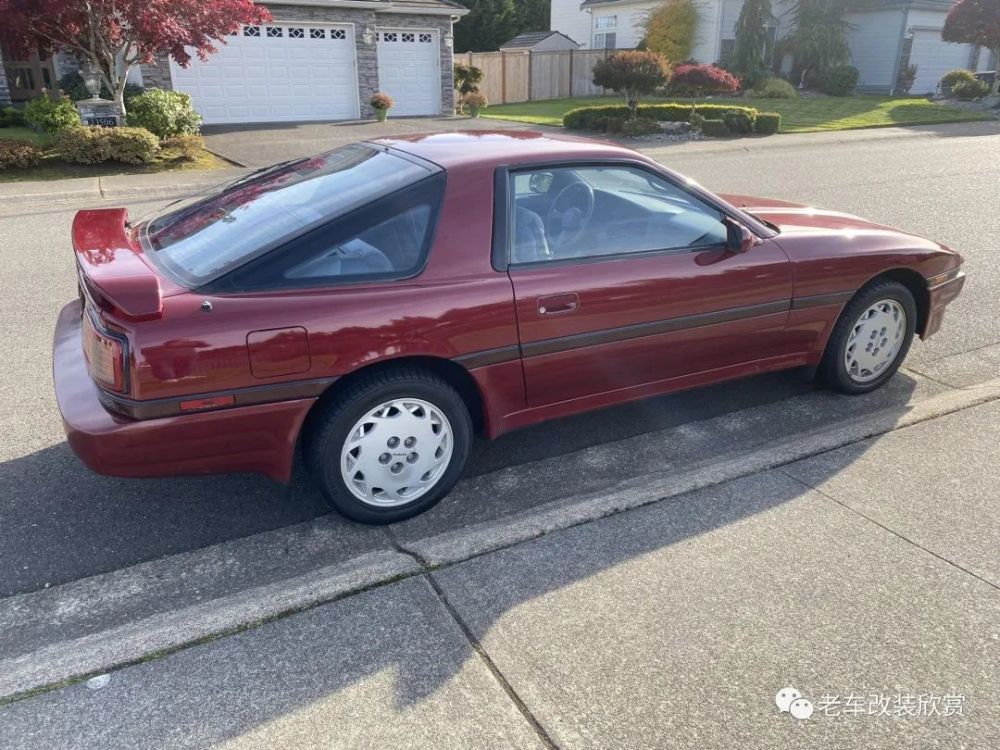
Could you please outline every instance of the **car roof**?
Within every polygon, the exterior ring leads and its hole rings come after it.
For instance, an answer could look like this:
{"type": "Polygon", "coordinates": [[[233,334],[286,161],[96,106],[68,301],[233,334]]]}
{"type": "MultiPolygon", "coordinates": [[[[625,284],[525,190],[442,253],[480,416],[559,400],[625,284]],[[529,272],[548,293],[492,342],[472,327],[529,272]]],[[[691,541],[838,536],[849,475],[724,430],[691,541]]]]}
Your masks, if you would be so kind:
{"type": "Polygon", "coordinates": [[[593,159],[610,158],[644,158],[635,151],[613,144],[575,136],[518,130],[499,130],[495,131],[464,131],[429,133],[374,139],[371,143],[400,150],[434,163],[446,169],[464,166],[498,166],[507,164],[539,162],[579,158],[593,159]]]}

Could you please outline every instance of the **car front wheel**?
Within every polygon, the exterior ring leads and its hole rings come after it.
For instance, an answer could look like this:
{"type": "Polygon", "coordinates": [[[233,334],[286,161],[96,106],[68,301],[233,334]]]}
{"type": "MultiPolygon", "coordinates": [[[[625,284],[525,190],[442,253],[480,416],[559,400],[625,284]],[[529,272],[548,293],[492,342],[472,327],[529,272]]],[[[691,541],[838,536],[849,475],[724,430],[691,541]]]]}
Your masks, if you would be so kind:
{"type": "Polygon", "coordinates": [[[411,517],[431,508],[450,490],[460,476],[468,457],[472,436],[471,417],[460,395],[444,381],[421,370],[399,370],[375,374],[357,381],[320,413],[304,449],[307,463],[329,503],[343,515],[364,523],[385,524],[411,517]]]}
{"type": "Polygon", "coordinates": [[[823,382],[833,389],[850,394],[867,393],[880,387],[897,371],[908,353],[916,327],[917,311],[913,296],[907,287],[897,282],[885,280],[875,282],[861,289],[845,307],[832,332],[818,373],[823,382]]]}

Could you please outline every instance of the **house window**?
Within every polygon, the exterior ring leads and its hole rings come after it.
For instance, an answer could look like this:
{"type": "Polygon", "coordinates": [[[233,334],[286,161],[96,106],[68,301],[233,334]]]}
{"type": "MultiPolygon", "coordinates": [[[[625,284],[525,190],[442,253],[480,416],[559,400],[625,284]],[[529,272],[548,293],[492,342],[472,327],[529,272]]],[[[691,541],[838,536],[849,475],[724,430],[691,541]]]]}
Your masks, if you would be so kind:
{"type": "Polygon", "coordinates": [[[432,40],[432,35],[429,33],[420,33],[417,40],[421,43],[430,43],[432,40]]]}
{"type": "Polygon", "coordinates": [[[247,37],[260,37],[260,28],[256,26],[247,26],[243,28],[243,35],[247,37]]]}
{"type": "Polygon", "coordinates": [[[332,29],[330,32],[330,38],[336,40],[341,40],[346,39],[346,32],[342,29],[332,29]]]}
{"type": "Polygon", "coordinates": [[[283,37],[284,33],[282,28],[278,27],[267,27],[267,38],[278,38],[283,37]]]}
{"type": "Polygon", "coordinates": [[[303,28],[289,28],[289,38],[304,38],[305,34],[303,28]]]}
{"type": "Polygon", "coordinates": [[[326,37],[325,29],[318,29],[314,28],[310,30],[310,38],[315,39],[325,39],[326,37]]]}
{"type": "Polygon", "coordinates": [[[594,40],[593,47],[596,49],[616,49],[616,33],[611,32],[609,33],[598,33],[594,35],[594,40]]]}
{"type": "Polygon", "coordinates": [[[721,39],[720,57],[719,58],[722,65],[725,66],[731,62],[735,47],[735,39],[721,39]]]}
{"type": "Polygon", "coordinates": [[[613,29],[617,27],[617,16],[599,16],[594,18],[594,25],[595,29],[613,29]]]}

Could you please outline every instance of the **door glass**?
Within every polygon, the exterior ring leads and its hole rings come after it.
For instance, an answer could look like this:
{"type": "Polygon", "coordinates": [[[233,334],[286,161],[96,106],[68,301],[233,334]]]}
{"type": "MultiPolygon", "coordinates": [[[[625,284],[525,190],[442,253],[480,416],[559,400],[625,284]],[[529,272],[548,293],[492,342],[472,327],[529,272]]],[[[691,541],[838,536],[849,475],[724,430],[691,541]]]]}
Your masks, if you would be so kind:
{"type": "Polygon", "coordinates": [[[632,167],[587,167],[583,168],[560,168],[517,173],[512,176],[513,214],[511,218],[512,263],[520,263],[620,255],[659,250],[717,246],[726,242],[727,232],[723,214],[697,197],[650,172],[632,167]]]}

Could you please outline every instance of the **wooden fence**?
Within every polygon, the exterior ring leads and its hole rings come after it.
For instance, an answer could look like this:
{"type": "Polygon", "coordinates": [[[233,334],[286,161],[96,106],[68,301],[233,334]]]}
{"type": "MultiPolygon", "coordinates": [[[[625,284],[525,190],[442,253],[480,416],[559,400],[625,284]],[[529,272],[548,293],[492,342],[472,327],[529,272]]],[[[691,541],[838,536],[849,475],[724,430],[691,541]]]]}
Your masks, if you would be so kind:
{"type": "Polygon", "coordinates": [[[480,68],[484,75],[479,87],[491,104],[512,103],[568,97],[609,94],[613,92],[594,85],[592,79],[594,63],[616,50],[597,50],[572,50],[545,52],[517,51],[455,54],[455,62],[480,68]]]}

